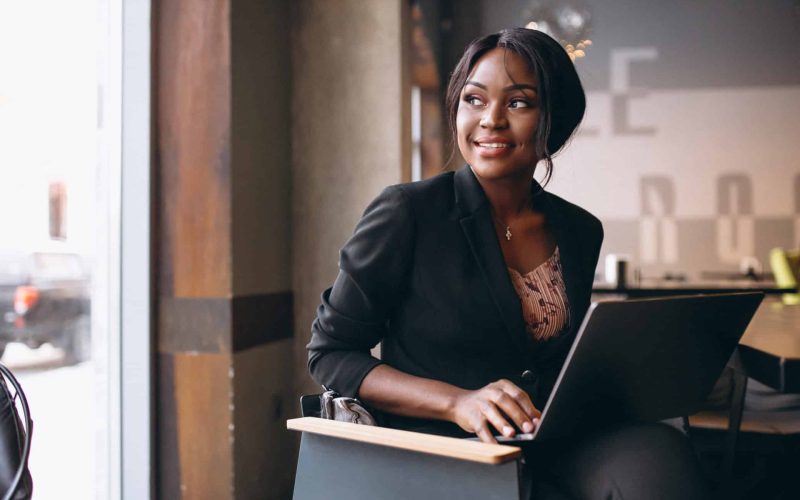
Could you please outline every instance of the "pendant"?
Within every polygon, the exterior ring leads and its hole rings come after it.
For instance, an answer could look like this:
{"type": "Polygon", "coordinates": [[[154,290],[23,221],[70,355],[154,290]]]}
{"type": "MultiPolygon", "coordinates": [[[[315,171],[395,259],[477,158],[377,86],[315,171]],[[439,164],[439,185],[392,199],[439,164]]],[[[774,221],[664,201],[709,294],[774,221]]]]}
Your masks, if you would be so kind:
{"type": "Polygon", "coordinates": [[[512,234],[510,230],[510,226],[506,226],[506,231],[505,235],[508,241],[510,241],[512,237],[512,234]]]}

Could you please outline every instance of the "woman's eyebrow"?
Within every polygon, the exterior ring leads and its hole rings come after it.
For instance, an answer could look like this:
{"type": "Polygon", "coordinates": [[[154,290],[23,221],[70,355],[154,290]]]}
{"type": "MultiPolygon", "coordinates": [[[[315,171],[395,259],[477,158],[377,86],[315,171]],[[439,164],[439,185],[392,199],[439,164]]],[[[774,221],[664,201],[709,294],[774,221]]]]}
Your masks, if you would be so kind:
{"type": "Polygon", "coordinates": [[[488,90],[487,86],[478,82],[470,80],[465,83],[465,87],[467,85],[472,85],[480,88],[484,90],[488,90]]]}
{"type": "Polygon", "coordinates": [[[515,84],[502,89],[506,92],[514,90],[530,90],[534,92],[537,92],[537,88],[535,85],[527,84],[515,84]]]}
{"type": "MultiPolygon", "coordinates": [[[[501,89],[505,92],[517,90],[530,90],[534,92],[538,91],[536,85],[526,84],[514,84],[501,89]]],[[[471,80],[466,82],[465,86],[468,85],[472,85],[480,88],[484,90],[488,90],[487,86],[481,83],[471,80]]]]}

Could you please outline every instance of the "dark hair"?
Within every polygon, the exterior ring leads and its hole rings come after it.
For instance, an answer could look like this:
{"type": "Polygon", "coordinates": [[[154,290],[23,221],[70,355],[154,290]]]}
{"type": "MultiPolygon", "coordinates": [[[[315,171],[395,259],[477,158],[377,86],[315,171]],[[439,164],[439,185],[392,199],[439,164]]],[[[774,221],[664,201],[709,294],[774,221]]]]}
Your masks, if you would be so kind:
{"type": "Polygon", "coordinates": [[[552,175],[552,157],[563,147],[583,118],[585,109],[585,94],[573,63],[561,45],[549,36],[537,30],[522,28],[511,28],[476,39],[468,45],[450,77],[446,97],[446,103],[448,123],[453,136],[454,148],[457,142],[456,119],[462,89],[475,65],[482,56],[494,48],[505,48],[522,57],[537,77],[540,112],[539,122],[534,142],[538,159],[545,162],[546,171],[545,184],[552,175]]]}

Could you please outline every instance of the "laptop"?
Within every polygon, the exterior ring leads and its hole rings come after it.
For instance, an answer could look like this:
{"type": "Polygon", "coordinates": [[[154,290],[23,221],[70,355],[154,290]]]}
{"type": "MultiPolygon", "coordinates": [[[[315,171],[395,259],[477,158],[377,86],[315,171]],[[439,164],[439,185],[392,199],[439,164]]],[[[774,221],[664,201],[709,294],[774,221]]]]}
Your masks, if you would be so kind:
{"type": "Polygon", "coordinates": [[[762,292],[748,292],[646,299],[608,301],[593,303],[586,315],[542,413],[539,426],[532,434],[519,434],[511,439],[496,435],[498,442],[508,443],[549,439],[578,434],[621,423],[651,422],[693,414],[699,411],[736,347],[764,296],[762,292]]]}

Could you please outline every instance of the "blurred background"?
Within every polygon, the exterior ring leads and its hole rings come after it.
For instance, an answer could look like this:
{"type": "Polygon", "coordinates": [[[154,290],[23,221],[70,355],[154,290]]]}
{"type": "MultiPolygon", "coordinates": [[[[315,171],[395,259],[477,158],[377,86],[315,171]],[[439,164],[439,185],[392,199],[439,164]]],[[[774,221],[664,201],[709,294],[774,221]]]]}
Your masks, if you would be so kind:
{"type": "Polygon", "coordinates": [[[587,116],[570,146],[556,158],[550,190],[592,211],[603,221],[606,235],[596,279],[615,281],[602,268],[606,256],[626,259],[638,283],[759,278],[771,283],[770,250],[800,248],[800,4],[795,0],[692,1],[572,0],[128,0],[0,0],[0,352],[27,392],[36,426],[30,464],[37,498],[290,498],[299,438],[285,431],[285,420],[298,414],[297,396],[320,391],[307,376],[304,349],[320,294],[336,276],[338,251],[369,201],[386,185],[430,177],[462,165],[446,125],[442,103],[448,77],[466,44],[477,36],[514,26],[545,30],[570,52],[588,95],[587,116]]]}
{"type": "Polygon", "coordinates": [[[551,189],[589,209],[603,220],[606,234],[603,253],[626,253],[645,276],[655,277],[670,272],[697,279],[703,271],[738,271],[743,258],[754,257],[761,272],[771,248],[799,246],[800,175],[795,137],[800,113],[800,66],[786,62],[800,59],[797,31],[800,9],[798,2],[741,2],[575,1],[555,2],[516,0],[449,3],[420,0],[414,8],[414,82],[428,98],[422,98],[422,176],[433,175],[449,155],[450,138],[438,120],[442,92],[466,42],[480,34],[532,23],[560,40],[571,52],[588,95],[587,115],[576,138],[558,159],[551,189]]]}

